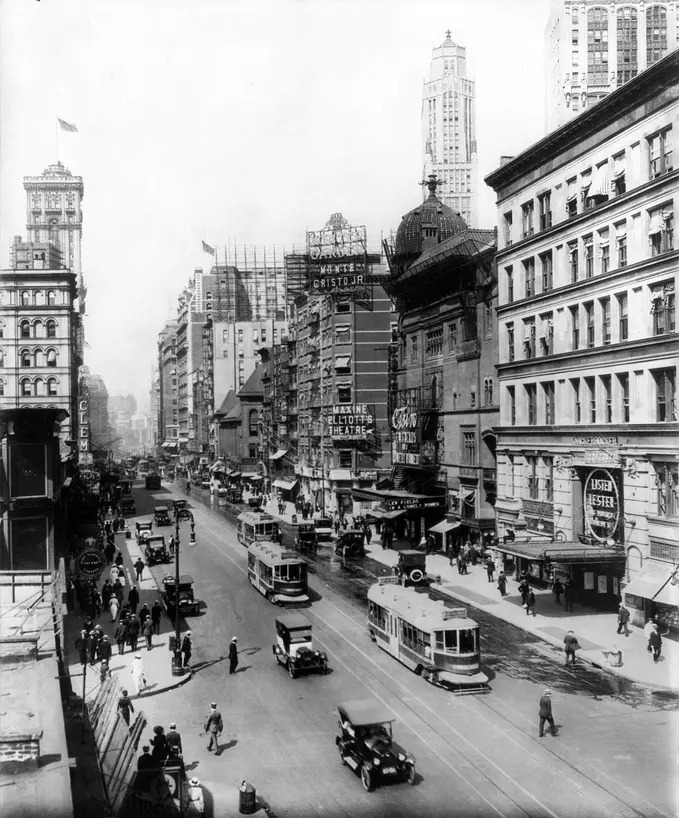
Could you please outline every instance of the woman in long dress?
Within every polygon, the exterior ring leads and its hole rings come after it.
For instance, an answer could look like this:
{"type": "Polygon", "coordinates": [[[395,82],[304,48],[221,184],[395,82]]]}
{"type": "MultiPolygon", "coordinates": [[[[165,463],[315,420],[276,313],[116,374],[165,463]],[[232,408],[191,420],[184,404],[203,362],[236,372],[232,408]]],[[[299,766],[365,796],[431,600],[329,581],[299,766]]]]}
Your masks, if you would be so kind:
{"type": "Polygon", "coordinates": [[[114,593],[111,597],[109,604],[109,609],[112,622],[116,622],[119,610],[119,603],[117,598],[114,593]]]}
{"type": "Polygon", "coordinates": [[[133,685],[136,695],[138,695],[143,691],[146,686],[146,682],[144,674],[143,664],[141,654],[136,654],[132,663],[131,670],[133,685]]]}

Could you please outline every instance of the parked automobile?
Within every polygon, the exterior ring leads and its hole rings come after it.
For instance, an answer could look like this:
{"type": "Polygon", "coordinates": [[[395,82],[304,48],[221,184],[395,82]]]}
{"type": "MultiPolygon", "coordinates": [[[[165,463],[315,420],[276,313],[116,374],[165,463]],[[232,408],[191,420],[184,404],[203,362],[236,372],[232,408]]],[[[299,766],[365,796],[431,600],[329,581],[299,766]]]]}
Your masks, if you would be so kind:
{"type": "Polygon", "coordinates": [[[398,563],[393,569],[395,576],[399,577],[401,584],[405,585],[408,582],[415,584],[426,582],[426,552],[415,550],[404,550],[399,553],[398,563]]]}
{"type": "Polygon", "coordinates": [[[189,574],[182,574],[179,578],[179,584],[177,585],[174,575],[168,575],[162,579],[163,587],[163,600],[169,615],[173,618],[177,604],[179,607],[179,611],[181,615],[193,614],[194,615],[198,613],[200,609],[200,601],[195,598],[193,588],[194,580],[189,574]]]}
{"type": "Polygon", "coordinates": [[[154,524],[157,526],[167,526],[172,525],[172,521],[169,515],[169,510],[167,506],[163,505],[154,506],[154,524]]]}
{"type": "Polygon", "coordinates": [[[174,499],[171,501],[172,503],[173,512],[176,518],[178,513],[188,508],[188,501],[183,498],[179,499],[174,499]]]}
{"type": "Polygon", "coordinates": [[[378,784],[401,780],[414,785],[416,778],[414,756],[393,744],[392,725],[395,719],[391,711],[375,699],[366,699],[347,702],[338,706],[339,732],[336,738],[336,742],[342,763],[349,766],[360,775],[363,786],[370,793],[378,784]]]}
{"type": "Polygon", "coordinates": [[[295,547],[300,550],[315,549],[318,547],[318,537],[314,522],[306,521],[302,521],[297,524],[297,533],[295,539],[295,547]]]}
{"type": "Polygon", "coordinates": [[[123,516],[128,516],[136,514],[136,505],[134,499],[131,497],[124,497],[121,503],[121,507],[123,516]]]}
{"type": "Polygon", "coordinates": [[[144,553],[147,565],[151,565],[170,562],[171,558],[163,535],[153,535],[147,537],[144,542],[144,553]]]}
{"type": "Polygon", "coordinates": [[[331,541],[333,538],[333,521],[328,517],[320,516],[314,519],[314,520],[318,541],[331,541]]]}
{"type": "Polygon", "coordinates": [[[151,472],[153,473],[148,473],[145,477],[145,488],[149,490],[157,490],[161,488],[161,478],[159,474],[155,472],[151,472]]]}
{"type": "Polygon", "coordinates": [[[153,534],[153,522],[149,520],[147,521],[142,521],[135,524],[137,542],[140,543],[144,541],[153,534]]]}
{"type": "Polygon", "coordinates": [[[312,648],[312,625],[302,614],[291,613],[277,616],[275,621],[277,640],[273,647],[273,653],[276,663],[286,667],[291,678],[295,678],[301,673],[314,672],[327,673],[327,657],[325,653],[312,648]]]}
{"type": "Polygon", "coordinates": [[[131,494],[133,481],[130,479],[122,479],[119,483],[122,494],[131,494]]]}
{"type": "Polygon", "coordinates": [[[339,533],[335,546],[335,553],[343,558],[350,557],[359,557],[365,555],[365,533],[356,529],[348,529],[339,533]]]}
{"type": "Polygon", "coordinates": [[[257,510],[261,509],[263,502],[263,497],[260,495],[256,495],[248,498],[248,506],[253,510],[257,510]]]}
{"type": "Polygon", "coordinates": [[[233,486],[229,486],[227,489],[226,494],[228,501],[232,503],[243,503],[243,489],[233,486]]]}

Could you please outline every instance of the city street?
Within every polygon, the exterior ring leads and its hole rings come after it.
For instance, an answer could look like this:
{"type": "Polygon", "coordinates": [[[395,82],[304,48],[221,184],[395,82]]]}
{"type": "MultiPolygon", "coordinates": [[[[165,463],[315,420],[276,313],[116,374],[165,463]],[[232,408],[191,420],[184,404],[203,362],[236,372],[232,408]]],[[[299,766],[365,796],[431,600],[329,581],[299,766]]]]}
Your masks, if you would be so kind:
{"type": "MultiPolygon", "coordinates": [[[[632,684],[618,683],[592,669],[565,670],[551,649],[518,629],[489,616],[477,617],[482,627],[482,665],[492,682],[488,695],[458,697],[429,685],[374,646],[366,634],[364,597],[372,569],[385,570],[375,562],[346,571],[324,547],[311,562],[311,587],[318,597],[304,613],[313,622],[315,645],[329,653],[330,674],[292,679],[271,658],[276,609],[247,583],[245,548],[237,542],[231,514],[223,503],[198,490],[190,497],[199,545],[188,548],[188,525],[182,524],[181,570],[194,576],[196,594],[208,603],[203,615],[185,621],[193,635],[195,676],[188,685],[143,702],[151,725],[176,719],[184,741],[186,763],[218,804],[221,791],[249,780],[275,815],[594,815],[673,815],[673,750],[676,745],[676,700],[653,695],[632,684]],[[335,743],[337,702],[375,695],[395,713],[395,740],[417,757],[417,785],[393,784],[366,794],[354,772],[340,766],[335,743]],[[217,701],[225,719],[224,753],[219,758],[207,752],[202,723],[212,700],[217,701]],[[537,738],[537,704],[545,686],[551,687],[559,736],[537,738]],[[231,678],[225,658],[233,635],[239,636],[240,668],[231,678]],[[637,746],[656,748],[640,761],[637,746]]],[[[150,512],[153,504],[176,494],[135,489],[139,515],[150,512]]],[[[169,571],[166,565],[152,569],[157,579],[169,571]]]]}

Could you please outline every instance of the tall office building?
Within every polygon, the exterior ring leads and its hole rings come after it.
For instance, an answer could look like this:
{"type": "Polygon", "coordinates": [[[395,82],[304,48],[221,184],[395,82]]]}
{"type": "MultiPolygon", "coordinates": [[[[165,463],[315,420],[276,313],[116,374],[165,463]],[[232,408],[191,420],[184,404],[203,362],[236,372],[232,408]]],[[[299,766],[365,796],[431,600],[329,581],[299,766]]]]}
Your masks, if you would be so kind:
{"type": "Polygon", "coordinates": [[[423,179],[434,173],[442,183],[438,193],[440,200],[463,218],[470,227],[476,226],[478,192],[476,129],[475,120],[475,83],[466,77],[466,49],[452,41],[449,29],[441,46],[433,49],[429,80],[424,81],[422,112],[423,179]]]}
{"type": "Polygon", "coordinates": [[[632,2],[617,0],[603,4],[597,0],[552,0],[550,14],[545,32],[545,74],[546,128],[548,132],[557,128],[664,56],[677,47],[677,30],[679,23],[679,11],[675,2],[632,2]]]}

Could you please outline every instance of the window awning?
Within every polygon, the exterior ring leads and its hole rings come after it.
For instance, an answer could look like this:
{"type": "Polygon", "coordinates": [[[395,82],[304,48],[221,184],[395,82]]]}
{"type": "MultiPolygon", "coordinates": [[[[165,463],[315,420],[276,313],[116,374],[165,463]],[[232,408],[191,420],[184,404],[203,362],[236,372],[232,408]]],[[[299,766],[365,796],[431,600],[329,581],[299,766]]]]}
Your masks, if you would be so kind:
{"type": "Polygon", "coordinates": [[[475,500],[475,490],[469,490],[471,491],[466,491],[463,497],[463,502],[469,504],[473,504],[475,500]]]}
{"type": "Polygon", "coordinates": [[[653,235],[662,232],[663,228],[663,221],[661,212],[656,212],[651,215],[649,230],[649,235],[653,235]]]}
{"type": "Polygon", "coordinates": [[[609,192],[608,163],[604,163],[596,168],[594,178],[591,186],[588,192],[588,196],[592,197],[597,196],[607,196],[609,192]]]}
{"type": "Polygon", "coordinates": [[[429,528],[428,531],[438,533],[447,533],[447,532],[461,527],[461,523],[457,522],[449,522],[444,520],[429,528]]]}
{"type": "Polygon", "coordinates": [[[273,482],[273,486],[276,488],[279,488],[286,491],[290,491],[296,486],[297,482],[296,480],[286,481],[287,480],[278,479],[273,482]]]}
{"type": "Polygon", "coordinates": [[[173,441],[169,440],[171,441],[165,441],[162,445],[163,448],[168,449],[176,449],[178,445],[178,441],[173,441]]]}
{"type": "Polygon", "coordinates": [[[578,542],[516,541],[505,543],[499,543],[496,547],[501,552],[539,562],[550,562],[564,564],[588,564],[618,562],[625,564],[625,555],[621,550],[611,547],[601,547],[578,542]]]}
{"type": "Polygon", "coordinates": [[[672,585],[671,580],[674,574],[674,567],[670,565],[664,566],[649,560],[640,572],[636,574],[624,590],[625,595],[629,594],[670,605],[679,605],[679,586],[672,585]]]}
{"type": "Polygon", "coordinates": [[[403,515],[407,512],[407,509],[391,510],[387,510],[380,506],[378,506],[364,513],[366,517],[372,517],[379,520],[393,520],[403,515]]]}
{"type": "Polygon", "coordinates": [[[279,459],[285,455],[289,449],[285,448],[283,449],[278,449],[275,453],[271,455],[269,459],[271,460],[275,460],[279,459]]]}
{"type": "Polygon", "coordinates": [[[214,472],[220,470],[224,470],[225,466],[224,462],[217,461],[211,468],[211,472],[214,472]]]}
{"type": "Polygon", "coordinates": [[[262,475],[258,473],[254,473],[246,472],[241,475],[243,479],[254,481],[262,479],[262,475]]]}
{"type": "Polygon", "coordinates": [[[190,440],[186,437],[179,437],[177,442],[180,444],[187,444],[189,441],[190,440]]]}
{"type": "Polygon", "coordinates": [[[349,368],[351,360],[351,355],[336,355],[334,365],[336,369],[344,369],[349,368]]]}

